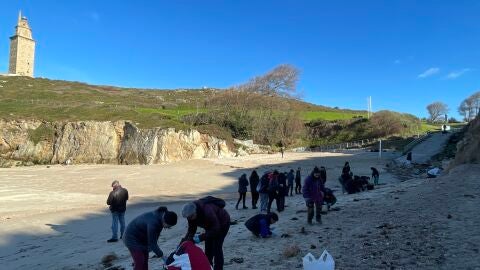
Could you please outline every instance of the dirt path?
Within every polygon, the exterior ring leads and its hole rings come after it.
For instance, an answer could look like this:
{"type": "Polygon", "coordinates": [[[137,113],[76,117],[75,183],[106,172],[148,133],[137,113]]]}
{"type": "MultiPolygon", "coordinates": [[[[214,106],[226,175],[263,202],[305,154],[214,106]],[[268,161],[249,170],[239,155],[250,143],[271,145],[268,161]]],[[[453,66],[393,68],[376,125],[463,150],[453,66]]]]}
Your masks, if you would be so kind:
{"type": "MultiPolygon", "coordinates": [[[[412,162],[414,163],[421,164],[428,163],[433,156],[441,152],[451,135],[451,133],[442,134],[441,131],[433,134],[428,138],[424,141],[417,145],[412,149],[412,162]]],[[[398,159],[402,160],[406,160],[406,156],[403,156],[398,159]]]]}

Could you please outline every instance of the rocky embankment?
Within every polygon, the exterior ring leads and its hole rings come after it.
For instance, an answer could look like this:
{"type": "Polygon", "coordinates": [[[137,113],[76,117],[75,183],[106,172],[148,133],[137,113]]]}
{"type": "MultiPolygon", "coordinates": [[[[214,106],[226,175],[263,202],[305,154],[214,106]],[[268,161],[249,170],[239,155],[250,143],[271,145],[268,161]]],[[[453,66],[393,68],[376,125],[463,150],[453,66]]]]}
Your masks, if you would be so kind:
{"type": "Polygon", "coordinates": [[[195,130],[185,131],[177,131],[173,128],[163,129],[159,128],[145,129],[140,129],[132,123],[126,121],[108,122],[85,121],[81,122],[56,122],[52,123],[32,120],[20,121],[6,121],[0,120],[0,166],[6,167],[18,164],[63,164],[67,163],[76,164],[92,163],[97,164],[150,164],[170,162],[190,159],[228,157],[235,156],[234,149],[229,148],[226,141],[199,132],[195,130]]]}

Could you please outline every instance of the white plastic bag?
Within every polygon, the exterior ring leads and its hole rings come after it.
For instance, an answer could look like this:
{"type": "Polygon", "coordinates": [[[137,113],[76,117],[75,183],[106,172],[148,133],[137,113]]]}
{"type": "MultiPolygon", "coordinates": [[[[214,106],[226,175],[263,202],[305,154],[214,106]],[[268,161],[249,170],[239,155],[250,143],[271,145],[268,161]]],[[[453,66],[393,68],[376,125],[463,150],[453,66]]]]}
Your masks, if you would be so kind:
{"type": "Polygon", "coordinates": [[[324,250],[321,256],[317,259],[310,253],[307,254],[303,259],[303,269],[306,270],[333,270],[335,269],[335,265],[333,257],[329,254],[327,250],[324,250]]]}

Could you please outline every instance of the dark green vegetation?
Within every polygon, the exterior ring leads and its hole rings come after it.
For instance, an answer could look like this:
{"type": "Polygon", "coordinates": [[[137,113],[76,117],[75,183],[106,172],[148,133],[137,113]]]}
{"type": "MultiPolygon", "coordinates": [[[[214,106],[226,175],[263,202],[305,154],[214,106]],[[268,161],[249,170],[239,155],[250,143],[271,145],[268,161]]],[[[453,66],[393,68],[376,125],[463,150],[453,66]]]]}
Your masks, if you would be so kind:
{"type": "MultiPolygon", "coordinates": [[[[130,120],[141,128],[160,127],[171,127],[184,130],[194,128],[200,131],[232,142],[232,138],[253,139],[257,143],[280,146],[315,145],[358,140],[363,138],[386,137],[393,135],[404,136],[420,133],[429,127],[422,126],[415,116],[385,111],[376,113],[371,119],[367,120],[365,111],[342,110],[315,105],[301,101],[288,91],[294,91],[298,74],[296,70],[289,66],[281,66],[264,75],[257,77],[242,85],[223,90],[217,89],[195,89],[161,90],[121,88],[108,86],[97,86],[80,83],[37,78],[0,76],[0,118],[7,120],[36,119],[49,122],[58,121],[81,121],[86,120],[105,121],[130,120]]],[[[34,143],[52,136],[53,128],[47,123],[30,132],[29,136],[34,143]]]]}

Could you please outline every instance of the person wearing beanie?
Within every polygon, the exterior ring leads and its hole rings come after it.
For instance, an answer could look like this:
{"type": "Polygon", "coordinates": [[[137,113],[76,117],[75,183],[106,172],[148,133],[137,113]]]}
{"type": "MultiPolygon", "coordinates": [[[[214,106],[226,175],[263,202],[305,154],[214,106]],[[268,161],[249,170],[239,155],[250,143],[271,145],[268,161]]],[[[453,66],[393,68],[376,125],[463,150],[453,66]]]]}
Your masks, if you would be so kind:
{"type": "Polygon", "coordinates": [[[277,214],[273,212],[266,214],[258,214],[252,217],[248,220],[245,223],[245,225],[249,231],[251,231],[254,235],[258,237],[267,238],[272,236],[272,232],[270,226],[272,224],[276,223],[279,219],[277,214]]]}
{"type": "Polygon", "coordinates": [[[224,208],[225,206],[225,201],[221,199],[210,196],[185,204],[182,210],[182,216],[188,220],[188,230],[182,242],[189,240],[194,242],[197,244],[205,240],[205,254],[207,257],[214,270],[219,270],[223,269],[224,262],[223,247],[224,240],[228,233],[230,226],[230,216],[224,208]],[[198,226],[202,228],[206,231],[200,234],[196,234],[198,226]]]}
{"type": "Polygon", "coordinates": [[[126,210],[126,202],[129,198],[128,191],[120,185],[119,181],[116,180],[112,182],[111,186],[113,190],[109,194],[107,199],[107,203],[111,212],[112,218],[112,227],[111,225],[112,233],[112,237],[106,242],[112,243],[118,241],[118,223],[120,223],[120,239],[122,239],[125,229],[125,220],[124,218],[126,210]]]}
{"type": "Polygon", "coordinates": [[[148,260],[150,251],[154,252],[157,257],[162,259],[165,262],[164,254],[158,245],[157,241],[163,228],[169,228],[177,224],[177,213],[168,210],[167,207],[160,207],[154,211],[148,212],[141,215],[132,220],[127,227],[123,240],[131,255],[134,262],[134,270],[141,270],[148,269],[148,260]]]}
{"type": "Polygon", "coordinates": [[[303,196],[306,202],[307,210],[307,220],[308,224],[312,224],[313,217],[315,213],[316,220],[318,224],[322,224],[321,215],[321,211],[323,202],[324,194],[324,186],[321,180],[321,172],[319,168],[315,167],[312,172],[305,180],[303,188],[303,196]]]}

